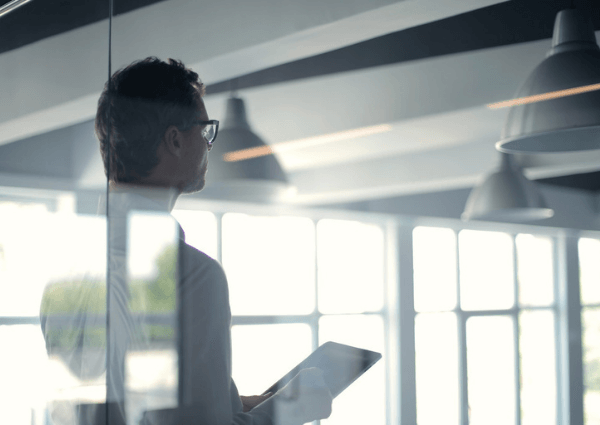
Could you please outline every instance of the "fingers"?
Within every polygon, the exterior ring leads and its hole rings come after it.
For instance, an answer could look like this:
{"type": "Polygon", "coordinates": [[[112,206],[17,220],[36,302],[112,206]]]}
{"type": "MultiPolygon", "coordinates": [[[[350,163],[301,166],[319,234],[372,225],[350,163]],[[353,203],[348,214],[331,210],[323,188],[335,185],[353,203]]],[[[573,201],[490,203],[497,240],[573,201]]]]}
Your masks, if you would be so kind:
{"type": "Polygon", "coordinates": [[[302,370],[299,374],[300,384],[304,389],[303,391],[306,403],[310,406],[315,419],[324,419],[330,416],[332,411],[332,396],[325,382],[322,370],[317,368],[309,368],[302,370]]]}
{"type": "Polygon", "coordinates": [[[326,385],[323,377],[323,373],[321,369],[314,367],[301,370],[298,375],[300,380],[301,385],[312,387],[320,387],[326,385]]]}
{"type": "Polygon", "coordinates": [[[273,394],[270,392],[262,395],[248,396],[240,396],[242,403],[244,412],[248,412],[260,404],[271,396],[273,394]]]}

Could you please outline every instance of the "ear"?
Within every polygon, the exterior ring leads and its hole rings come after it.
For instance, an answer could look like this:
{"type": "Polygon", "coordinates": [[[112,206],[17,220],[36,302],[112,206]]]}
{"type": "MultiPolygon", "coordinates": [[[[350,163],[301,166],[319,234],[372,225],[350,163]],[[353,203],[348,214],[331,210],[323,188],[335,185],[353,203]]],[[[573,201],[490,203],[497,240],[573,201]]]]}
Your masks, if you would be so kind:
{"type": "Polygon", "coordinates": [[[167,128],[163,137],[163,143],[165,148],[168,153],[172,155],[177,157],[181,157],[182,153],[182,143],[181,132],[176,126],[172,125],[167,128]]]}

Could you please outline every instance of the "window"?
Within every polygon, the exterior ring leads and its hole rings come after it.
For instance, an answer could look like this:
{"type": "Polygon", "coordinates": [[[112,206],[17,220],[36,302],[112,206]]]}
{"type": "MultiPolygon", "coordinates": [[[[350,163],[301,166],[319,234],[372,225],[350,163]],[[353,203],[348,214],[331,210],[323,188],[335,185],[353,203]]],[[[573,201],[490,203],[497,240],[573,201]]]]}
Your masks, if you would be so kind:
{"type": "Polygon", "coordinates": [[[413,232],[414,291],[415,297],[415,357],[418,425],[461,423],[466,419],[471,424],[532,424],[557,422],[557,392],[555,324],[556,320],[553,239],[543,236],[464,229],[457,233],[452,228],[416,227],[413,232]]]}
{"type": "Polygon", "coordinates": [[[320,317],[318,322],[319,344],[330,340],[376,351],[384,354],[384,358],[367,373],[334,400],[333,411],[331,417],[321,422],[332,425],[353,424],[386,424],[385,403],[385,388],[384,291],[385,284],[384,243],[383,231],[380,226],[354,221],[324,219],[317,222],[318,312],[320,317]]]}
{"type": "MultiPolygon", "coordinates": [[[[94,278],[103,279],[106,268],[106,228],[104,219],[96,217],[77,216],[69,211],[50,212],[48,202],[20,202],[2,201],[0,205],[0,220],[4,225],[0,226],[0,344],[3,348],[0,352],[0,423],[15,424],[46,424],[46,396],[57,388],[65,390],[57,398],[73,397],[72,389],[79,380],[65,366],[59,351],[47,353],[39,318],[42,295],[48,284],[54,284],[59,290],[74,283],[86,273],[94,278]]],[[[104,398],[105,388],[88,379],[86,390],[88,399],[104,398]]],[[[74,300],[63,293],[58,295],[64,307],[74,300]]]]}
{"type": "Polygon", "coordinates": [[[600,425],[600,419],[600,298],[600,261],[600,239],[581,238],[578,243],[580,267],[580,289],[582,309],[581,316],[583,335],[582,334],[584,380],[584,412],[586,425],[600,425]]]}
{"type": "MultiPolygon", "coordinates": [[[[568,345],[560,330],[560,310],[558,235],[532,229],[498,231],[482,224],[475,229],[454,223],[455,227],[407,226],[412,235],[412,260],[414,300],[414,342],[389,336],[399,323],[391,313],[398,301],[388,295],[395,276],[389,272],[389,257],[398,241],[388,237],[396,228],[374,217],[355,219],[313,212],[293,215],[272,215],[265,209],[252,209],[252,214],[237,205],[235,212],[179,210],[173,212],[185,231],[187,242],[222,262],[229,280],[232,315],[233,374],[241,394],[259,394],[321,344],[332,340],[381,352],[385,357],[334,401],[333,415],[322,424],[394,424],[397,386],[404,385],[392,353],[402,344],[412,349],[415,363],[415,411],[417,424],[501,424],[530,425],[559,423],[565,387],[561,381],[561,351],[568,345]]],[[[106,223],[102,218],[50,212],[46,203],[0,203],[0,214],[10,221],[27,220],[28,230],[39,236],[34,247],[28,247],[17,227],[0,227],[0,342],[15,348],[0,353],[0,374],[4,379],[0,401],[0,423],[45,425],[46,415],[43,392],[58,383],[61,398],[102,402],[106,393],[105,374],[76,377],[60,357],[61,352],[46,353],[38,316],[41,291],[48,282],[67,285],[90,271],[101,283],[106,269],[106,223]],[[39,258],[40,268],[26,267],[32,254],[39,258]],[[52,371],[40,381],[40,375],[45,370],[52,371]],[[35,383],[39,391],[29,391],[35,383]]],[[[132,311],[142,311],[153,320],[148,332],[155,336],[156,350],[133,350],[127,355],[128,390],[147,393],[150,386],[158,391],[143,401],[143,407],[168,407],[175,404],[177,357],[171,334],[165,334],[160,308],[136,289],[132,295],[132,311]]],[[[600,425],[598,373],[600,362],[600,293],[598,289],[600,239],[582,238],[579,243],[583,335],[586,425],[600,425]]],[[[150,214],[131,218],[128,265],[133,281],[141,283],[161,273],[159,264],[176,235],[172,220],[150,214]],[[149,227],[155,234],[153,247],[145,241],[149,227]],[[153,256],[153,265],[143,260],[153,256]]],[[[400,267],[408,266],[399,258],[400,267]]]]}
{"type": "Polygon", "coordinates": [[[315,230],[311,220],[303,217],[261,217],[227,212],[223,217],[222,261],[229,283],[232,314],[236,316],[257,315],[303,315],[311,313],[315,306],[315,230]]]}
{"type": "MultiPolygon", "coordinates": [[[[222,262],[229,280],[232,315],[233,374],[241,394],[259,394],[321,344],[330,340],[382,352],[383,359],[334,401],[334,413],[324,424],[387,424],[386,331],[388,321],[385,302],[386,274],[384,229],[381,225],[354,220],[320,219],[298,216],[269,216],[176,209],[173,214],[180,222],[189,243],[222,262]],[[358,413],[353,407],[358,404],[362,406],[358,413]]],[[[29,235],[24,239],[21,225],[3,226],[0,231],[0,341],[13,349],[0,352],[0,373],[3,377],[0,422],[15,424],[44,424],[48,415],[45,396],[51,391],[53,400],[76,400],[83,403],[102,403],[106,396],[106,373],[90,369],[79,375],[62,359],[59,342],[48,354],[40,330],[39,313],[42,293],[49,283],[68,312],[69,302],[83,282],[98,293],[93,297],[101,311],[105,307],[106,223],[103,217],[49,212],[46,203],[4,203],[0,207],[3,222],[26,223],[29,235]],[[39,267],[30,267],[33,257],[39,267]]],[[[129,301],[132,313],[141,315],[150,320],[144,330],[153,345],[129,350],[125,362],[127,392],[146,394],[144,399],[131,398],[127,415],[135,421],[146,408],[169,407],[175,403],[177,356],[173,346],[173,330],[167,316],[172,315],[169,305],[157,304],[150,287],[171,269],[161,264],[176,239],[176,228],[168,217],[146,213],[130,215],[128,223],[127,268],[131,285],[129,301]]],[[[163,276],[168,284],[174,277],[163,276]]]]}
{"type": "Polygon", "coordinates": [[[187,243],[213,258],[218,258],[218,248],[217,221],[216,217],[212,212],[206,211],[183,210],[173,210],[172,214],[181,226],[185,233],[185,239],[187,243]]]}
{"type": "Polygon", "coordinates": [[[280,216],[259,216],[236,213],[225,213],[222,218],[222,259],[229,283],[233,322],[232,337],[234,362],[233,374],[241,394],[260,394],[321,344],[330,340],[382,352],[384,358],[335,400],[332,416],[321,423],[328,424],[386,424],[385,334],[386,318],[384,303],[385,273],[384,233],[381,226],[357,221],[329,219],[314,220],[306,217],[280,216]],[[360,403],[361,409],[352,408],[360,403]]]}

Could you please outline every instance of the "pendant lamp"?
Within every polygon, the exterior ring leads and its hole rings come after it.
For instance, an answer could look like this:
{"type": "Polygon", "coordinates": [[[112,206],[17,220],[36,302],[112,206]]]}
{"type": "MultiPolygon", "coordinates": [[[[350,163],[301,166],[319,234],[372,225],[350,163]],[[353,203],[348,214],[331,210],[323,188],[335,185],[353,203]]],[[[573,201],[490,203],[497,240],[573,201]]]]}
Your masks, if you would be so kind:
{"type": "Polygon", "coordinates": [[[225,117],[220,126],[217,137],[209,155],[209,163],[206,188],[200,194],[206,197],[239,201],[260,202],[276,202],[283,199],[289,190],[288,179],[276,157],[272,154],[236,161],[225,161],[225,157],[228,153],[263,147],[269,149],[264,141],[252,131],[247,119],[244,101],[236,96],[232,96],[227,100],[225,117]]]}
{"type": "Polygon", "coordinates": [[[13,0],[1,6],[0,7],[0,16],[2,16],[11,12],[22,6],[32,0],[13,0]]]}
{"type": "Polygon", "coordinates": [[[595,87],[600,81],[600,50],[597,44],[593,27],[589,18],[575,8],[559,11],[555,21],[552,46],[545,59],[538,65],[519,89],[506,118],[500,141],[495,145],[499,151],[509,153],[545,153],[579,151],[600,149],[600,85],[595,87]]]}
{"type": "Polygon", "coordinates": [[[511,155],[502,154],[500,169],[489,175],[470,192],[462,218],[464,220],[493,220],[526,221],[543,219],[552,217],[554,213],[553,209],[548,208],[539,189],[536,184],[525,177],[521,169],[515,162],[511,155]]]}

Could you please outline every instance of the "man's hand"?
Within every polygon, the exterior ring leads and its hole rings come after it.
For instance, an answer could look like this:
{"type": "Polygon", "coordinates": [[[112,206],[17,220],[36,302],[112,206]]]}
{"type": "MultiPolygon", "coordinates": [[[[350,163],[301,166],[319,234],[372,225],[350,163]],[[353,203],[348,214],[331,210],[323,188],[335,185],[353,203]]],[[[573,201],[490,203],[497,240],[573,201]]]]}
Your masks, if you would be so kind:
{"type": "Polygon", "coordinates": [[[330,416],[332,408],[332,396],[324,381],[322,371],[317,368],[308,368],[300,371],[289,383],[276,393],[272,400],[275,402],[275,423],[286,425],[299,425],[319,419],[324,419],[330,416]]]}
{"type": "Polygon", "coordinates": [[[269,392],[269,393],[263,395],[245,396],[239,396],[242,402],[243,408],[243,412],[248,412],[261,403],[270,397],[273,394],[269,392]]]}

